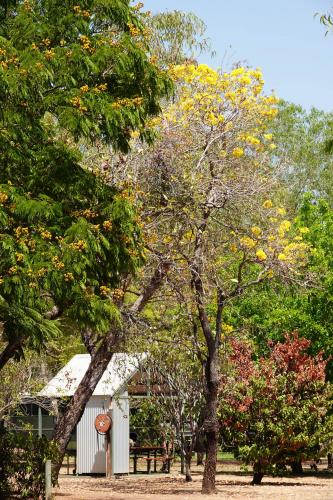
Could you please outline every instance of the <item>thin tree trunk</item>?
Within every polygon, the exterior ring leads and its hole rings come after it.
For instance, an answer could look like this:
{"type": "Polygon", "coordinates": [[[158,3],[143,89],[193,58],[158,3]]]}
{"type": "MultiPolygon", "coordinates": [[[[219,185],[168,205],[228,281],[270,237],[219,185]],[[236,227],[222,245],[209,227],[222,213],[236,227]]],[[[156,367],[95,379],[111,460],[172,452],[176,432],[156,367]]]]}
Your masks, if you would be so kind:
{"type": "Polygon", "coordinates": [[[183,476],[185,473],[185,459],[183,451],[181,454],[181,468],[180,472],[183,476]]]}
{"type": "Polygon", "coordinates": [[[216,493],[216,487],[215,483],[217,459],[218,435],[217,407],[218,401],[218,366],[217,353],[216,351],[214,358],[208,358],[206,368],[207,393],[206,396],[206,412],[204,424],[204,427],[206,439],[206,458],[203,477],[202,488],[202,493],[207,494],[211,494],[216,493]]]}
{"type": "Polygon", "coordinates": [[[54,468],[54,474],[57,478],[58,476],[66,449],[72,433],[75,427],[81,418],[87,403],[91,397],[98,383],[106,369],[117,347],[119,339],[117,333],[111,330],[107,335],[98,349],[92,357],[88,369],[64,412],[57,421],[53,434],[53,439],[57,444],[59,452],[59,458],[54,468]]]}
{"type": "Polygon", "coordinates": [[[186,452],[185,461],[185,478],[186,482],[190,482],[192,481],[191,470],[192,455],[192,451],[188,451],[186,452]]]}
{"type": "Polygon", "coordinates": [[[197,452],[197,466],[202,465],[204,465],[204,453],[200,452],[197,452]]]}

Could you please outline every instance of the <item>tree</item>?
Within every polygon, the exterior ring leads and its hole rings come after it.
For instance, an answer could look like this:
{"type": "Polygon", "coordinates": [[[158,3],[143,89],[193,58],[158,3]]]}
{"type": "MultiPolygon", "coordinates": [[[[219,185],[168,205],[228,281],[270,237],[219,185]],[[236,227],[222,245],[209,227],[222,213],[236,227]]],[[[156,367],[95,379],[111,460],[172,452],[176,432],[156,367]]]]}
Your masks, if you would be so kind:
{"type": "Polygon", "coordinates": [[[168,11],[156,14],[147,19],[147,23],[150,28],[149,41],[150,49],[153,55],[162,66],[166,67],[183,63],[195,59],[198,53],[206,52],[211,50],[209,40],[204,37],[206,31],[206,27],[203,21],[194,14],[176,10],[174,11],[168,11]]]}
{"type": "Polygon", "coordinates": [[[313,108],[307,112],[302,107],[283,101],[279,103],[279,112],[271,124],[271,128],[276,146],[273,156],[282,160],[288,166],[281,173],[281,179],[284,183],[285,191],[281,196],[286,197],[289,205],[295,210],[301,205],[304,194],[310,192],[317,197],[324,197],[329,200],[331,204],[333,200],[331,191],[333,162],[332,157],[327,151],[327,144],[333,134],[333,114],[324,112],[313,108]]]}
{"type": "Polygon", "coordinates": [[[171,431],[174,442],[180,453],[182,461],[182,473],[185,473],[185,481],[192,481],[191,470],[192,455],[202,433],[202,419],[204,403],[204,378],[202,368],[198,360],[191,341],[191,337],[186,334],[174,336],[164,336],[164,342],[162,342],[163,333],[159,330],[159,335],[154,336],[154,340],[148,348],[148,359],[146,367],[149,371],[149,375],[154,381],[154,390],[151,391],[149,405],[159,417],[161,430],[163,425],[171,431]],[[164,349],[167,344],[169,349],[164,349]]]}
{"type": "MultiPolygon", "coordinates": [[[[110,183],[126,183],[142,205],[141,218],[144,229],[146,250],[149,259],[140,283],[148,280],[146,273],[160,261],[168,262],[169,270],[163,290],[171,304],[179,306],[179,311],[189,322],[188,333],[192,335],[197,354],[205,369],[205,413],[203,426],[208,447],[202,491],[210,493],[215,491],[216,456],[218,437],[217,407],[220,363],[221,340],[225,327],[223,317],[226,306],[250,288],[271,279],[274,273],[284,280],[294,279],[299,283],[308,280],[301,270],[307,259],[307,245],[299,240],[282,207],[274,206],[269,196],[273,193],[274,178],[271,177],[270,154],[275,148],[268,130],[270,119],[276,115],[276,97],[261,95],[262,77],[260,71],[237,68],[230,73],[221,75],[206,66],[187,64],[171,69],[177,85],[177,92],[173,103],[167,106],[161,120],[154,120],[160,138],[149,151],[133,139],[133,151],[126,157],[122,155],[106,175],[110,183]]],[[[136,294],[135,284],[127,283],[124,290],[129,296],[136,294]]]]}
{"type": "Polygon", "coordinates": [[[83,136],[110,142],[116,147],[127,150],[131,129],[142,129],[142,136],[150,140],[149,132],[143,129],[146,118],[159,110],[158,100],[170,87],[168,80],[149,61],[139,42],[143,28],[127,1],[107,2],[92,1],[69,9],[61,2],[18,2],[7,4],[0,29],[0,67],[2,122],[0,137],[1,165],[2,287],[3,291],[2,320],[6,325],[5,336],[8,340],[8,349],[2,354],[2,364],[21,349],[25,339],[43,338],[49,330],[56,331],[55,324],[51,325],[43,315],[49,310],[58,311],[55,316],[62,316],[71,310],[76,320],[83,322],[90,317],[87,326],[95,325],[100,330],[98,315],[106,328],[107,318],[115,317],[112,305],[106,301],[109,287],[116,287],[117,274],[134,270],[140,252],[134,255],[139,233],[129,203],[114,190],[80,166],[80,152],[70,145],[70,138],[83,136]],[[97,287],[102,286],[97,294],[86,292],[97,287]],[[95,257],[96,253],[100,256],[98,266],[95,257]],[[22,321],[25,316],[31,318],[29,322],[22,321]]]}
{"type": "Polygon", "coordinates": [[[12,357],[22,351],[25,345],[42,345],[50,335],[57,335],[57,329],[69,322],[81,331],[83,341],[93,356],[90,368],[55,432],[62,455],[71,432],[82,414],[84,407],[111,358],[114,346],[120,337],[120,315],[116,306],[117,287],[122,277],[136,271],[143,259],[140,244],[140,230],[132,204],[125,194],[110,186],[81,164],[82,153],[75,144],[80,138],[107,143],[124,152],[128,150],[132,131],[137,131],[143,140],[151,141],[153,134],[146,124],[148,118],[158,113],[160,99],[172,90],[170,78],[150,61],[145,40],[145,30],[137,15],[137,7],[132,8],[127,0],[100,0],[78,1],[72,7],[61,1],[19,0],[3,4],[0,11],[0,86],[1,222],[0,248],[1,254],[1,319],[7,344],[1,355],[1,367],[12,357]]]}
{"type": "Polygon", "coordinates": [[[231,341],[232,349],[230,359],[231,373],[223,378],[220,397],[220,415],[222,432],[227,439],[232,441],[237,450],[237,454],[247,464],[253,465],[254,474],[252,484],[260,484],[264,474],[272,470],[273,466],[290,464],[309,458],[319,457],[321,453],[332,444],[332,417],[330,413],[332,390],[330,384],[325,382],[325,362],[321,354],[312,356],[307,353],[311,341],[300,338],[295,334],[285,336],[284,342],[270,344],[268,357],[255,360],[255,354],[249,343],[238,341],[231,341]]]}

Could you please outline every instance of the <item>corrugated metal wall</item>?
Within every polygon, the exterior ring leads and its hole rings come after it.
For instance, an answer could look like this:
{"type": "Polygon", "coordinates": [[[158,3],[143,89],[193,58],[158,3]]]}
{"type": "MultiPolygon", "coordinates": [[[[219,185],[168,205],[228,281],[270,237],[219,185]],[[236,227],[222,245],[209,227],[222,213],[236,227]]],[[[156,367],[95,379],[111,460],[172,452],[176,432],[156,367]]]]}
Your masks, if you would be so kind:
{"type": "Polygon", "coordinates": [[[112,474],[129,474],[129,402],[127,392],[112,401],[112,416],[113,420],[112,435],[112,474]]]}
{"type": "Polygon", "coordinates": [[[109,408],[109,403],[110,399],[102,396],[93,396],[87,404],[82,417],[77,427],[77,474],[102,473],[106,473],[105,437],[96,433],[94,425],[95,419],[98,414],[106,412],[109,408]]]}

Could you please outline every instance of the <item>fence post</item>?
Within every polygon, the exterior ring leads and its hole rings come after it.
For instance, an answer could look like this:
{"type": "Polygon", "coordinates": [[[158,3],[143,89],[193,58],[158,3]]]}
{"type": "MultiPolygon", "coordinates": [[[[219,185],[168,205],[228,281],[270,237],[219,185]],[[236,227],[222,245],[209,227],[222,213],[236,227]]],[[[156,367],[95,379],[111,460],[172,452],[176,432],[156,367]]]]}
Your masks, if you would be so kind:
{"type": "Polygon", "coordinates": [[[45,465],[45,500],[52,500],[52,490],[51,471],[51,460],[46,460],[45,465]]]}

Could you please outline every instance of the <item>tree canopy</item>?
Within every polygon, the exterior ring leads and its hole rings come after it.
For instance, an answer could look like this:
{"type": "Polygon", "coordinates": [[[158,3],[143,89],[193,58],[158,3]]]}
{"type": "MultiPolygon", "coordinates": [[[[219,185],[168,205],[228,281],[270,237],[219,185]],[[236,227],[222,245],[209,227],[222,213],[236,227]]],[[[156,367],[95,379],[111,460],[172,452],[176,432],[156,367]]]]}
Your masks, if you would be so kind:
{"type": "Polygon", "coordinates": [[[0,31],[0,103],[1,233],[0,237],[1,257],[1,320],[4,325],[4,338],[8,342],[7,351],[2,353],[2,365],[12,355],[19,352],[26,339],[38,344],[48,333],[55,332],[60,323],[50,323],[54,317],[71,318],[78,324],[84,324],[101,332],[106,331],[110,321],[116,320],[116,310],[110,294],[122,273],[133,272],[142,259],[139,243],[140,231],[134,210],[126,194],[108,185],[81,165],[82,151],[74,143],[81,137],[110,144],[116,149],[127,152],[132,130],[138,130],[142,138],[151,141],[152,133],[144,126],[148,117],[159,112],[159,99],[173,88],[169,78],[150,62],[144,40],[144,27],[128,1],[82,1],[69,6],[62,1],[9,1],[2,9],[0,31]]]}

